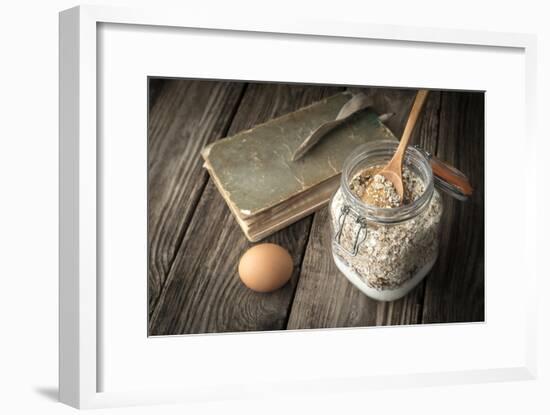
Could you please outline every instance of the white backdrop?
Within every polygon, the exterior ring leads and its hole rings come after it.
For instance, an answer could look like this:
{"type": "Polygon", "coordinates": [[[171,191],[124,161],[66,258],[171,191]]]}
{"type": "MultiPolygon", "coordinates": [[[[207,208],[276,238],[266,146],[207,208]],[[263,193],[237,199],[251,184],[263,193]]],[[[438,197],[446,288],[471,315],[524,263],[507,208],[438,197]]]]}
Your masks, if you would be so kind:
{"type": "MultiPolygon", "coordinates": [[[[2,340],[0,348],[0,411],[7,413],[69,413],[74,411],[55,402],[57,379],[57,176],[58,168],[57,125],[58,11],[77,4],[66,0],[30,1],[2,4],[0,87],[1,140],[0,167],[2,194],[0,206],[0,256],[2,263],[0,307],[2,340]]],[[[363,19],[374,22],[438,27],[445,26],[468,29],[538,33],[539,37],[539,124],[544,125],[544,114],[550,114],[550,61],[550,31],[547,27],[549,14],[543,7],[543,1],[501,2],[460,1],[452,5],[437,1],[408,2],[404,0],[382,1],[360,7],[341,0],[325,4],[278,0],[268,7],[266,2],[218,1],[216,5],[206,0],[188,1],[190,7],[200,7],[206,13],[240,13],[259,8],[284,20],[314,9],[317,14],[345,21],[363,19]]],[[[378,391],[362,395],[337,395],[314,400],[299,399],[276,402],[233,402],[194,406],[193,413],[258,413],[277,413],[281,411],[329,413],[349,411],[432,413],[479,413],[483,410],[493,413],[549,413],[550,407],[547,392],[550,388],[550,362],[548,354],[540,353],[540,377],[538,381],[496,384],[378,391]]],[[[544,298],[550,287],[547,280],[540,278],[541,308],[539,351],[550,350],[550,308],[544,298]]],[[[182,413],[182,407],[165,406],[157,408],[125,408],[115,413],[182,413]]],[[[182,2],[156,1],[89,1],[85,3],[119,5],[154,4],[158,7],[182,2]]],[[[541,225],[548,229],[548,220],[540,215],[541,225]]],[[[550,145],[546,139],[544,154],[549,154],[550,145]]],[[[105,410],[98,413],[110,413],[115,411],[105,410]]]]}

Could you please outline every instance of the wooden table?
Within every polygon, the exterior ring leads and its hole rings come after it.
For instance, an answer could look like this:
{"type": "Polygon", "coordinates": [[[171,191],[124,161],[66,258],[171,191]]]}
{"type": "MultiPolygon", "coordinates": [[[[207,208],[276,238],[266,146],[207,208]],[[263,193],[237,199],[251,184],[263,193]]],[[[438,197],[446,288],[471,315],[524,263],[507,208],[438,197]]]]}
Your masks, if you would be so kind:
{"type": "MultiPolygon", "coordinates": [[[[432,271],[422,283],[403,299],[388,303],[372,301],[348,282],[333,264],[329,245],[327,208],[323,209],[266,239],[286,247],[293,257],[295,269],[290,283],[272,294],[253,293],[240,282],[237,272],[238,259],[250,246],[203,167],[199,152],[206,144],[292,111],[345,89],[336,87],[185,80],[152,80],[150,84],[150,104],[148,130],[148,255],[149,335],[342,327],[484,321],[484,93],[446,92],[431,92],[419,125],[414,132],[413,142],[459,168],[469,176],[476,190],[473,200],[462,203],[445,196],[440,256],[432,271]]],[[[365,89],[374,99],[374,108],[378,113],[396,112],[387,123],[397,137],[401,135],[415,92],[407,89],[365,89]]]]}

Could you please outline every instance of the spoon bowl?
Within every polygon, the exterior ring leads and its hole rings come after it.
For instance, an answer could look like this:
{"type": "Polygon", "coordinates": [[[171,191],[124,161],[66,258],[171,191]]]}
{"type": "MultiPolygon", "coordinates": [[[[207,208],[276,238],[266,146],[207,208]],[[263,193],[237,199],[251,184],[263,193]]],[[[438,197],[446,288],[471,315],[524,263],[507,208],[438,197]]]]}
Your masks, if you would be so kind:
{"type": "Polygon", "coordinates": [[[377,173],[379,174],[392,183],[401,201],[403,202],[404,190],[402,174],[404,157],[411,138],[415,126],[428,95],[428,91],[424,89],[420,89],[417,93],[402,136],[398,147],[392,158],[384,168],[377,173]]]}

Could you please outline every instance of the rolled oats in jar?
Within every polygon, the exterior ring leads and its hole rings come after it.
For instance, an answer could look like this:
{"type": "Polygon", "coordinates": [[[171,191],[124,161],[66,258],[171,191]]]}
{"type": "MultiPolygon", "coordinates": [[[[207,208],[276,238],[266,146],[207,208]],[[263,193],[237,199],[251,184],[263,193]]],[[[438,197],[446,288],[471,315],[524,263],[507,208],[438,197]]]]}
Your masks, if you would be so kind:
{"type": "Polygon", "coordinates": [[[441,196],[435,188],[429,160],[423,153],[414,148],[407,148],[403,170],[404,195],[402,202],[391,184],[377,173],[391,158],[399,144],[394,141],[378,141],[359,147],[344,163],[340,187],[332,198],[329,204],[333,259],[340,271],[359,289],[369,297],[383,301],[393,301],[405,295],[417,285],[430,271],[438,257],[442,209],[441,196]]]}

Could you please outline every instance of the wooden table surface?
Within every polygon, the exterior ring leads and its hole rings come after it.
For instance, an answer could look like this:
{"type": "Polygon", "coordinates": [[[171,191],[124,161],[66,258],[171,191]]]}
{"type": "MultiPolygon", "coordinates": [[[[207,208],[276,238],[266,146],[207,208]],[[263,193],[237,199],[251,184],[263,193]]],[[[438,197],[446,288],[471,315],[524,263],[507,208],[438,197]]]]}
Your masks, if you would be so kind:
{"type": "MultiPolygon", "coordinates": [[[[331,258],[327,207],[263,240],[280,244],[290,251],[296,267],[290,283],[274,293],[260,295],[244,287],[237,274],[237,265],[241,256],[250,245],[202,165],[200,151],[206,144],[292,111],[343,90],[339,87],[186,80],[151,80],[148,137],[148,259],[149,335],[271,330],[484,321],[484,93],[456,92],[431,92],[412,142],[456,166],[469,176],[476,191],[472,201],[458,202],[445,195],[440,256],[430,274],[407,297],[388,303],[371,300],[354,287],[336,268],[331,258]]],[[[372,95],[377,113],[395,112],[387,124],[397,137],[401,135],[415,92],[411,90],[367,88],[366,92],[372,95]]]]}

